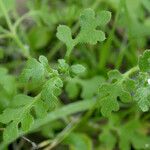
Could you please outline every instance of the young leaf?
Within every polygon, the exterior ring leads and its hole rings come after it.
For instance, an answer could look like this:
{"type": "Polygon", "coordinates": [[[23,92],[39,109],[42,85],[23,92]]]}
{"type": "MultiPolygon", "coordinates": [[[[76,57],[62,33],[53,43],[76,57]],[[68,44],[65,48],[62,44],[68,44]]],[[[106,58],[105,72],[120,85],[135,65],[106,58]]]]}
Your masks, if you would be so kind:
{"type": "Polygon", "coordinates": [[[44,79],[45,67],[42,65],[44,64],[42,64],[35,59],[34,58],[30,58],[27,62],[25,68],[24,68],[20,77],[23,82],[29,82],[31,80],[33,82],[38,82],[43,80],[44,79]]]}
{"type": "Polygon", "coordinates": [[[83,73],[87,70],[86,69],[83,65],[77,64],[76,65],[72,65],[71,67],[71,71],[75,74],[78,75],[83,73]]]}
{"type": "MultiPolygon", "coordinates": [[[[99,40],[100,42],[105,40],[105,35],[103,31],[95,29],[99,26],[100,26],[99,22],[95,16],[95,12],[91,9],[87,9],[85,10],[84,10],[80,17],[80,23],[81,29],[77,37],[77,42],[79,43],[83,43],[96,44],[99,40]]],[[[99,17],[98,15],[97,17],[99,17]]]]}
{"type": "Polygon", "coordinates": [[[58,69],[59,69],[61,73],[68,73],[69,71],[69,66],[64,59],[59,59],[58,62],[59,64],[58,69]]]}
{"type": "Polygon", "coordinates": [[[62,42],[66,44],[67,48],[67,56],[69,56],[73,48],[79,43],[84,43],[95,44],[99,41],[100,42],[104,41],[106,39],[105,34],[103,31],[97,29],[97,27],[99,27],[103,25],[106,25],[109,21],[111,17],[111,14],[107,11],[103,11],[96,15],[95,17],[95,13],[94,10],[90,9],[86,9],[82,12],[79,20],[80,24],[80,29],[79,33],[74,39],[72,38],[71,29],[67,26],[63,25],[59,25],[57,29],[57,34],[56,34],[58,39],[62,41],[62,42]]]}
{"type": "Polygon", "coordinates": [[[56,98],[60,95],[61,91],[61,86],[62,88],[63,84],[62,80],[58,77],[54,77],[50,79],[49,79],[44,86],[41,93],[41,97],[44,102],[46,102],[46,104],[47,104],[49,108],[55,108],[57,106],[58,102],[58,98],[56,98]]]}
{"type": "Polygon", "coordinates": [[[56,33],[57,38],[66,44],[68,52],[69,51],[71,51],[75,45],[74,40],[72,38],[71,29],[67,26],[63,25],[59,25],[57,28],[57,35],[56,33]]]}

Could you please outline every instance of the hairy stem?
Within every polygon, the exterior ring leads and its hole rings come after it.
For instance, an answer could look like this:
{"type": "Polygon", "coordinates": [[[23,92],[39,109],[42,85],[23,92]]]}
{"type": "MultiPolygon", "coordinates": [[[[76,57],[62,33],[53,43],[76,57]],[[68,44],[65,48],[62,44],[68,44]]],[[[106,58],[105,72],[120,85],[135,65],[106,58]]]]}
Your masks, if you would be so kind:
{"type": "Polygon", "coordinates": [[[5,18],[7,24],[10,31],[9,30],[10,34],[9,33],[5,36],[0,37],[2,38],[3,37],[4,38],[11,37],[21,49],[22,50],[22,54],[26,57],[28,58],[29,56],[29,52],[25,47],[21,40],[19,38],[17,34],[16,35],[16,31],[13,25],[6,9],[4,4],[2,0],[0,0],[0,8],[5,18]]]}

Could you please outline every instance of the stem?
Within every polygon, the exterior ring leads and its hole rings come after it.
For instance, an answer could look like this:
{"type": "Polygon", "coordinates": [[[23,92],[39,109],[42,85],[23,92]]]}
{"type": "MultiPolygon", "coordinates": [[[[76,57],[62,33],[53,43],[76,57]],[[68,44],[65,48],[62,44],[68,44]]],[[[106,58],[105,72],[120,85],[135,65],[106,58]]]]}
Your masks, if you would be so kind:
{"type": "Polygon", "coordinates": [[[13,28],[13,27],[10,19],[7,12],[2,0],[0,0],[0,7],[3,13],[9,28],[12,32],[13,28]]]}
{"type": "Polygon", "coordinates": [[[14,29],[16,30],[20,23],[25,19],[31,16],[39,15],[37,14],[40,12],[36,11],[30,11],[28,12],[19,18],[14,24],[14,29]]]}
{"type": "Polygon", "coordinates": [[[140,67],[136,66],[132,68],[124,74],[124,77],[128,77],[138,71],[139,71],[139,68],[140,67]]]}
{"type": "Polygon", "coordinates": [[[9,29],[11,31],[9,31],[11,36],[6,35],[8,36],[2,36],[2,38],[11,37],[13,38],[16,43],[22,50],[23,55],[28,58],[29,56],[29,52],[25,47],[23,43],[21,41],[16,33],[16,31],[12,24],[11,20],[8,14],[4,4],[2,0],[0,0],[0,7],[2,11],[2,13],[3,13],[9,29]]]}
{"type": "MultiPolygon", "coordinates": [[[[8,145],[13,142],[13,141],[21,136],[34,131],[38,129],[42,126],[50,122],[58,119],[63,118],[67,116],[75,113],[84,111],[92,108],[93,106],[96,102],[96,100],[95,99],[91,99],[89,100],[84,100],[77,102],[64,106],[61,108],[55,110],[47,114],[47,116],[45,118],[36,120],[32,126],[29,131],[20,131],[17,137],[12,137],[14,138],[9,141],[7,141],[0,143],[0,149],[3,149],[8,145]]],[[[98,108],[98,105],[97,106],[98,108]]]]}
{"type": "Polygon", "coordinates": [[[49,145],[45,148],[42,150],[50,150],[57,146],[59,144],[67,137],[68,137],[69,134],[75,129],[77,125],[80,120],[75,120],[77,119],[74,120],[68,124],[64,130],[59,134],[58,134],[54,140],[52,141],[50,145],[49,145]]]}
{"type": "Polygon", "coordinates": [[[13,36],[13,38],[18,46],[22,49],[23,55],[28,58],[30,57],[29,50],[26,48],[25,47],[23,43],[21,41],[16,33],[14,33],[13,36]]]}

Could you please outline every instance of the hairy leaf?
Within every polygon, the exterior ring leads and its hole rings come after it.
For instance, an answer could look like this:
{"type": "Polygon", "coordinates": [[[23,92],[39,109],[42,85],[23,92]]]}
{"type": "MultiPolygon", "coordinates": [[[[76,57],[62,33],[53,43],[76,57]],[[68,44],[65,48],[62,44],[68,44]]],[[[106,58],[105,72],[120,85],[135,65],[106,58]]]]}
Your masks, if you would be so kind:
{"type": "MultiPolygon", "coordinates": [[[[127,103],[127,102],[131,101],[131,94],[126,87],[128,87],[129,83],[130,85],[132,81],[128,78],[126,77],[116,70],[112,71],[111,70],[108,74],[109,80],[112,82],[110,83],[106,83],[101,86],[99,90],[99,102],[101,109],[102,114],[107,117],[110,116],[111,112],[114,111],[118,111],[120,106],[118,100],[120,99],[123,103],[127,103]]],[[[133,83],[134,85],[134,80],[133,83]]]]}

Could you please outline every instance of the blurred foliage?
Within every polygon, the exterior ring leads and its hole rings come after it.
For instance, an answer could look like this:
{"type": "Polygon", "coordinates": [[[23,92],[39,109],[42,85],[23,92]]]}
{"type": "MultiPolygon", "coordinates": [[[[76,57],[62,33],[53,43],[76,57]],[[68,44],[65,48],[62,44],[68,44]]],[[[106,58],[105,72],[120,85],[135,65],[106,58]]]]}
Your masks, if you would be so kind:
{"type": "Polygon", "coordinates": [[[0,134],[0,139],[2,142],[2,136],[7,141],[11,137],[16,138],[21,135],[19,139],[11,142],[8,149],[20,149],[41,148],[46,147],[50,149],[91,150],[93,149],[98,150],[128,150],[132,149],[139,150],[150,150],[150,126],[149,122],[150,116],[148,111],[150,106],[149,83],[148,84],[150,67],[149,63],[150,55],[150,51],[146,51],[140,58],[138,63],[138,56],[146,49],[150,49],[150,0],[52,0],[27,0],[23,1],[15,0],[0,0],[0,99],[0,117],[0,130],[7,129],[4,135],[0,134]],[[79,112],[75,115],[67,117],[60,112],[56,115],[62,115],[61,119],[39,126],[29,134],[27,136],[32,141],[26,141],[20,133],[20,129],[24,131],[28,130],[35,120],[42,117],[56,109],[81,101],[93,100],[93,96],[99,99],[99,102],[85,113],[79,112]],[[136,76],[129,78],[128,73],[139,63],[140,73],[136,76]],[[33,105],[33,96],[38,99],[33,105]],[[109,71],[117,68],[118,71],[109,71]],[[132,97],[135,91],[135,98],[132,97]]]}

